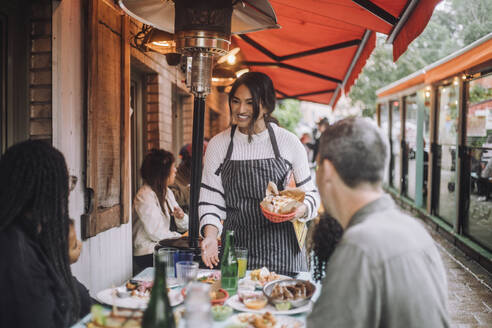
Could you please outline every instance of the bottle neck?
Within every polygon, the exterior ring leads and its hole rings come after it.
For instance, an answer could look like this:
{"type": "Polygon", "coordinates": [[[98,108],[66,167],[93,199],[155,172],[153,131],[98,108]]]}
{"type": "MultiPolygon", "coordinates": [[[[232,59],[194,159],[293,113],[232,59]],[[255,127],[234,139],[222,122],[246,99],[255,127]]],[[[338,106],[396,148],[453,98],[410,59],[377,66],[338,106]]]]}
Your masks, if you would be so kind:
{"type": "Polygon", "coordinates": [[[154,284],[153,289],[155,288],[159,288],[163,286],[163,288],[167,288],[166,283],[167,278],[166,273],[166,263],[164,259],[158,256],[156,260],[155,269],[154,284]]]}

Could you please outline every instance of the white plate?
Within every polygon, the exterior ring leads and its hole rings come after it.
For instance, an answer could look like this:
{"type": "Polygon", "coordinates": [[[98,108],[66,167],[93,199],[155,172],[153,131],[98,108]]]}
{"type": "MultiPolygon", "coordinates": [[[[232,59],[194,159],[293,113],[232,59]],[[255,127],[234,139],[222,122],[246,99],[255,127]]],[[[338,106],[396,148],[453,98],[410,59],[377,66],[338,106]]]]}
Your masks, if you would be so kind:
{"type": "MultiPolygon", "coordinates": [[[[279,316],[275,315],[276,323],[277,324],[271,328],[299,328],[304,327],[304,323],[297,319],[292,317],[286,316],[279,316]]],[[[231,317],[226,321],[226,323],[231,324],[235,324],[239,325],[243,324],[245,328],[254,327],[251,325],[245,325],[239,318],[242,316],[247,316],[252,314],[243,313],[242,314],[238,314],[231,317]]]]}
{"type": "Polygon", "coordinates": [[[245,306],[239,299],[238,295],[235,295],[227,300],[225,304],[229,306],[238,311],[245,312],[258,313],[262,313],[269,312],[276,315],[281,314],[289,315],[307,312],[309,312],[312,310],[313,302],[311,301],[305,305],[297,308],[291,308],[290,310],[282,311],[278,311],[273,304],[268,304],[263,308],[259,310],[250,309],[245,306]]]}
{"type": "MultiPolygon", "coordinates": [[[[131,309],[145,309],[151,297],[143,297],[131,296],[123,298],[116,296],[115,292],[115,288],[109,288],[99,292],[96,297],[101,302],[109,305],[113,305],[119,307],[131,309]]],[[[175,306],[182,303],[184,299],[182,295],[179,290],[175,289],[171,289],[168,294],[170,301],[170,305],[174,307],[175,306]]]]}

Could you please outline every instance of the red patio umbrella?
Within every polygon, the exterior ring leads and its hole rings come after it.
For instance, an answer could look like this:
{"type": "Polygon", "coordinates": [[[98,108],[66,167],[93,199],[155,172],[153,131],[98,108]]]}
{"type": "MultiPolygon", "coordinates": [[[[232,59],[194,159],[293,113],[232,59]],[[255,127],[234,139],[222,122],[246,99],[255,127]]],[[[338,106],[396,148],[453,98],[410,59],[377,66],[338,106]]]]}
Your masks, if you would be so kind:
{"type": "Polygon", "coordinates": [[[252,70],[267,73],[273,80],[279,98],[295,98],[334,106],[340,96],[342,89],[348,92],[374,48],[376,43],[375,32],[387,34],[389,42],[393,43],[394,61],[407,49],[408,44],[420,34],[427,24],[439,0],[418,1],[414,0],[331,0],[271,0],[281,29],[261,31],[237,36],[232,40],[241,48],[244,60],[243,64],[252,70]]]}

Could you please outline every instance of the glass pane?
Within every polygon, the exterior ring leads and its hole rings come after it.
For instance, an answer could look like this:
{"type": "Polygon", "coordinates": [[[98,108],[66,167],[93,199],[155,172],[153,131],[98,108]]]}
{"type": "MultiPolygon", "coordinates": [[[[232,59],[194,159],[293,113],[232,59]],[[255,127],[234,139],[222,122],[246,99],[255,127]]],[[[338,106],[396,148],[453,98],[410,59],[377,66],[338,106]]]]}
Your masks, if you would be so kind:
{"type": "Polygon", "coordinates": [[[467,168],[470,175],[470,188],[468,218],[467,224],[465,224],[465,233],[469,235],[487,248],[492,249],[492,74],[479,79],[469,82],[469,97],[467,105],[467,111],[466,144],[468,148],[468,155],[469,162],[467,168]]]}
{"type": "MultiPolygon", "coordinates": [[[[389,125],[389,114],[387,102],[380,105],[380,127],[384,136],[388,137],[389,125]]],[[[389,180],[389,175],[387,170],[384,175],[383,183],[388,186],[389,180]]]]}
{"type": "Polygon", "coordinates": [[[412,199],[415,199],[416,193],[416,171],[417,135],[417,121],[418,107],[416,94],[405,97],[406,110],[405,117],[405,143],[406,151],[405,153],[406,157],[404,160],[406,167],[406,175],[405,179],[406,183],[406,196],[412,199]]]}
{"type": "Polygon", "coordinates": [[[442,218],[449,223],[453,225],[456,214],[456,196],[457,192],[456,188],[456,152],[457,132],[458,110],[458,86],[454,84],[447,86],[442,86],[438,88],[439,93],[438,97],[439,103],[438,141],[438,148],[440,148],[438,159],[439,191],[437,212],[438,216],[442,218]]]}
{"type": "Polygon", "coordinates": [[[392,120],[391,129],[391,167],[391,174],[392,178],[390,182],[394,188],[399,190],[401,185],[400,180],[400,157],[401,151],[400,147],[401,125],[400,114],[399,110],[400,106],[398,101],[391,101],[392,120]]]}

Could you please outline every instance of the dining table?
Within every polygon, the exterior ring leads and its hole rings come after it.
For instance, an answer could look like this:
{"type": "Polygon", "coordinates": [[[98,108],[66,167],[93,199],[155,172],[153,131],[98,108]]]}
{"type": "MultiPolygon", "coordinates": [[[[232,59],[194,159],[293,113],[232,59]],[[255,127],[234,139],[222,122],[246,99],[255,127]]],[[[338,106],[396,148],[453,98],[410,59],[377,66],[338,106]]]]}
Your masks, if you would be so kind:
{"type": "MultiPolygon", "coordinates": [[[[311,272],[300,272],[295,276],[293,278],[311,281],[316,287],[316,289],[311,299],[313,304],[319,296],[321,289],[321,284],[313,280],[311,272]]],[[[136,280],[152,280],[154,277],[154,267],[148,267],[131,279],[136,280]]],[[[86,328],[87,324],[91,321],[91,314],[89,313],[73,326],[70,328],[86,328]]],[[[213,328],[224,328],[232,324],[229,319],[222,321],[213,321],[213,328]]],[[[306,319],[308,312],[289,315],[296,319],[303,324],[305,328],[306,319]]],[[[186,326],[185,318],[184,317],[179,320],[178,328],[185,328],[186,326]]],[[[199,275],[205,275],[212,272],[214,270],[200,269],[199,275]]],[[[184,307],[184,303],[174,306],[173,310],[184,307]]],[[[104,307],[109,310],[111,309],[111,305],[107,304],[103,304],[104,307]]],[[[241,312],[234,309],[232,316],[241,312]]],[[[251,273],[251,269],[246,272],[246,278],[251,273]]],[[[181,289],[183,286],[177,286],[173,288],[181,289]]],[[[225,304],[227,306],[227,300],[225,304]]]]}

